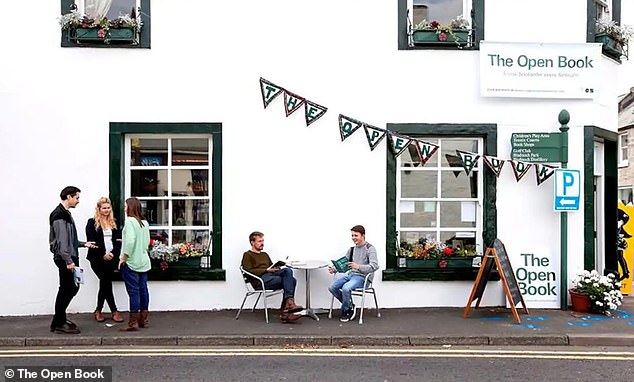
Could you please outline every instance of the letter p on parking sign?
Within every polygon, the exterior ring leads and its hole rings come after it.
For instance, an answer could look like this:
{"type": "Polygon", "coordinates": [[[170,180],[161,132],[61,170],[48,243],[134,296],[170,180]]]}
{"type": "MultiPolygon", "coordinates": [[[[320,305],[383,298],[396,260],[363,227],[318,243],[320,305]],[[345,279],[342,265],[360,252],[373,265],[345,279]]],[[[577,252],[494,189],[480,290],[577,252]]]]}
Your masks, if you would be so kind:
{"type": "Polygon", "coordinates": [[[579,210],[581,185],[580,172],[579,170],[563,169],[555,169],[554,196],[554,211],[575,211],[579,210]]]}

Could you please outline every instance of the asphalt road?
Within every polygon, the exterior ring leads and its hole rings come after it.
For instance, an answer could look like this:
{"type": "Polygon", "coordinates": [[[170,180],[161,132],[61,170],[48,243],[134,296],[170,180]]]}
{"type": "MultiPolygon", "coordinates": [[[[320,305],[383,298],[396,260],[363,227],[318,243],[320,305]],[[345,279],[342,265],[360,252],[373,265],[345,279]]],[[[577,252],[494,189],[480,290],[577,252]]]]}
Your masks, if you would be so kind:
{"type": "MultiPolygon", "coordinates": [[[[4,377],[6,381],[26,381],[34,378],[18,379],[17,368],[34,372],[38,366],[72,366],[85,368],[89,366],[112,366],[112,381],[312,381],[523,381],[598,381],[607,380],[611,382],[630,381],[634,370],[634,349],[630,348],[531,348],[489,348],[449,348],[445,347],[425,348],[346,348],[340,349],[306,348],[249,349],[188,348],[80,348],[58,349],[54,348],[0,349],[0,362],[6,377],[9,366],[13,371],[13,378],[4,377]]],[[[77,381],[73,378],[56,380],[77,381]]]]}

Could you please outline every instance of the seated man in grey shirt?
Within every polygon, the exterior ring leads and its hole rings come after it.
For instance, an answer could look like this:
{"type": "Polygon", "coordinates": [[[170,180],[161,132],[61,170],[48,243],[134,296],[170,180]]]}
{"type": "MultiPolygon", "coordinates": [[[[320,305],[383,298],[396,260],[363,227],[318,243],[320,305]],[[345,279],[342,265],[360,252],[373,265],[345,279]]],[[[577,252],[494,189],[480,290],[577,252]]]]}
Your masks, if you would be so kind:
{"type": "Polygon", "coordinates": [[[338,273],[334,266],[329,266],[329,273],[336,273],[335,277],[328,290],[342,303],[341,308],[341,322],[347,322],[354,319],[356,315],[356,310],[352,298],[352,291],[357,288],[362,288],[366,274],[376,271],[379,268],[376,249],[373,245],[365,241],[365,228],[360,225],[355,225],[351,230],[351,236],[355,246],[347,250],[348,264],[350,268],[346,273],[338,273]]]}

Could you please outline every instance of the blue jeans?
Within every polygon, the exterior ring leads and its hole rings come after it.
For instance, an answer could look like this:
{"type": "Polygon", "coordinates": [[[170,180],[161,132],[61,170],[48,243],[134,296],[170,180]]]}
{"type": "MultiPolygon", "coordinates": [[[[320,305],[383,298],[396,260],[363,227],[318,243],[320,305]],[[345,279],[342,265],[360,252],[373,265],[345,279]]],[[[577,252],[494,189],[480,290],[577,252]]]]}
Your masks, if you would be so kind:
{"type": "Polygon", "coordinates": [[[341,309],[342,313],[348,313],[352,311],[352,291],[357,288],[362,288],[364,283],[364,276],[358,274],[344,273],[337,273],[334,280],[329,288],[330,293],[341,302],[341,309]]]}
{"type": "Polygon", "coordinates": [[[132,270],[125,264],[123,264],[120,269],[126,288],[129,298],[129,309],[130,313],[136,313],[142,310],[148,310],[149,306],[149,293],[147,283],[148,279],[147,272],[137,272],[132,270]]]}
{"type": "Polygon", "coordinates": [[[293,276],[293,271],[289,268],[285,268],[273,273],[265,273],[260,277],[263,279],[264,283],[266,289],[284,289],[284,300],[290,297],[294,297],[295,289],[297,281],[293,276]]]}

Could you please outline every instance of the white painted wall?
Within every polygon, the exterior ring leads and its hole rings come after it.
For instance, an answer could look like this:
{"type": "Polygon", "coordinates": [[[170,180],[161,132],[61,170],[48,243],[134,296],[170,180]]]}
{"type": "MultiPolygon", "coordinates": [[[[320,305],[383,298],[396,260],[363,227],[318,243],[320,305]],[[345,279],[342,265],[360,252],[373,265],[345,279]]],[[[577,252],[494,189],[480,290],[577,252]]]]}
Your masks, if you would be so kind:
{"type": "MultiPolygon", "coordinates": [[[[0,26],[0,36],[4,36],[0,73],[0,179],[2,183],[0,244],[0,315],[52,313],[58,278],[48,250],[48,215],[58,202],[59,190],[70,183],[83,189],[81,202],[73,214],[81,232],[97,198],[108,193],[108,122],[221,122],[223,127],[223,264],[228,273],[226,282],[151,282],[150,289],[152,310],[200,310],[237,307],[242,300],[243,284],[237,268],[242,254],[249,247],[247,236],[254,229],[266,233],[266,248],[273,257],[302,259],[339,257],[350,245],[349,227],[362,223],[367,228],[367,240],[378,248],[381,267],[385,269],[385,145],[371,153],[361,132],[340,143],[336,115],[342,113],[380,127],[388,123],[495,123],[499,125],[498,157],[510,157],[510,133],[530,131],[557,131],[557,113],[564,107],[572,114],[570,137],[570,168],[583,168],[582,125],[592,124],[614,130],[616,126],[616,64],[603,58],[601,97],[594,101],[563,100],[484,99],[479,97],[478,51],[397,51],[396,1],[362,0],[308,2],[287,0],[211,2],[200,0],[154,1],[152,5],[152,50],[59,48],[58,1],[30,1],[29,28],[23,28],[24,18],[7,18],[0,26]],[[263,111],[258,81],[260,76],[329,108],[325,116],[306,129],[301,111],[286,119],[279,98],[263,111]]],[[[552,180],[536,188],[534,174],[516,184],[507,166],[498,183],[498,235],[513,255],[528,250],[557,259],[558,215],[552,212],[552,180]]],[[[487,40],[514,42],[535,41],[585,43],[585,1],[517,0],[512,7],[503,0],[487,0],[486,19],[487,40]],[[529,17],[517,17],[518,6],[529,17]],[[558,21],[563,13],[568,15],[565,25],[558,21]]],[[[465,306],[472,282],[382,282],[377,276],[380,304],[385,307],[465,306]]],[[[569,215],[569,274],[582,266],[582,236],[583,217],[581,212],[569,215]]],[[[97,287],[96,277],[88,270],[88,280],[70,306],[71,311],[93,311],[97,287]]],[[[314,274],[312,302],[315,307],[330,305],[327,287],[331,277],[323,270],[314,274]]],[[[488,285],[482,305],[501,305],[505,301],[498,282],[488,285]]],[[[0,14],[24,14],[24,5],[14,1],[0,4],[0,14]]],[[[122,309],[128,308],[123,284],[116,284],[116,298],[122,309]]],[[[298,274],[298,300],[303,303],[303,274],[298,274]]]]}

